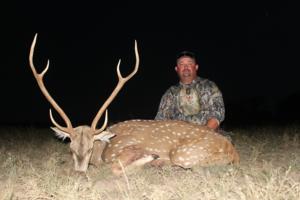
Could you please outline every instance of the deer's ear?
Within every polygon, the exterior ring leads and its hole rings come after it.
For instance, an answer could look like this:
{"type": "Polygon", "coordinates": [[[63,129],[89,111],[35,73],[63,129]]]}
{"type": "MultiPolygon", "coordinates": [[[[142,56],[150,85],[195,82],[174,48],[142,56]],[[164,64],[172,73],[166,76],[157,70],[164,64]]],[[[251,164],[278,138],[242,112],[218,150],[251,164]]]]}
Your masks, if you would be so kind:
{"type": "Polygon", "coordinates": [[[63,139],[64,141],[66,138],[70,138],[70,134],[59,129],[55,127],[50,127],[55,133],[55,135],[59,138],[63,139]]]}
{"type": "Polygon", "coordinates": [[[109,142],[109,139],[115,136],[115,134],[108,131],[104,131],[94,136],[94,140],[98,140],[106,142],[109,142]]]}

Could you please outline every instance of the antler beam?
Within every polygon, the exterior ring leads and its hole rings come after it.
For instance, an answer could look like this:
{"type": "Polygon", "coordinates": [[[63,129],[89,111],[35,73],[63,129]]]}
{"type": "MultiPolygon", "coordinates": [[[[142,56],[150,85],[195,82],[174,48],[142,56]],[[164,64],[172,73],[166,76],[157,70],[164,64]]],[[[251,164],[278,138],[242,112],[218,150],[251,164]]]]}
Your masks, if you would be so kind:
{"type": "Polygon", "coordinates": [[[37,73],[36,69],[34,65],[33,60],[34,51],[38,34],[35,34],[30,50],[29,59],[30,67],[37,82],[39,87],[43,94],[53,107],[59,114],[65,122],[67,126],[68,127],[64,127],[60,125],[56,122],[55,121],[52,115],[51,108],[50,111],[50,118],[53,124],[59,129],[70,133],[70,130],[73,128],[70,120],[63,110],[55,101],[51,96],[45,86],[43,80],[43,78],[49,68],[49,59],[47,60],[47,64],[45,68],[41,73],[37,73]]]}
{"type": "Polygon", "coordinates": [[[102,106],[99,110],[92,122],[91,127],[91,128],[95,130],[95,134],[96,134],[104,130],[106,126],[103,125],[100,129],[98,129],[96,128],[97,124],[103,113],[107,108],[127,81],[133,77],[136,73],[138,71],[139,63],[139,55],[137,46],[137,42],[135,40],[135,53],[136,61],[134,70],[126,77],[123,77],[120,72],[120,66],[121,60],[118,61],[117,67],[118,83],[117,85],[109,97],[102,106]]]}

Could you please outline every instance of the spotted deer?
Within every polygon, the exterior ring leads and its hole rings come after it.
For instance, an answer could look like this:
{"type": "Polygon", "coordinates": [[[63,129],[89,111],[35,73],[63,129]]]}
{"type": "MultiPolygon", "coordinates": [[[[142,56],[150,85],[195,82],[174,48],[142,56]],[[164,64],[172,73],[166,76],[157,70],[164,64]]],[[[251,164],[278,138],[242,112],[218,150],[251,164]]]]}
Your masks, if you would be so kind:
{"type": "Polygon", "coordinates": [[[59,125],[54,119],[50,108],[50,118],[55,127],[51,127],[59,138],[70,138],[70,148],[74,162],[75,171],[86,173],[89,163],[99,166],[103,163],[111,163],[112,172],[116,175],[122,174],[124,170],[131,169],[142,166],[148,163],[155,166],[160,166],[166,164],[178,166],[185,168],[190,168],[196,165],[204,166],[226,164],[239,162],[239,155],[234,147],[228,139],[205,126],[202,126],[182,121],[170,120],[130,120],[118,123],[106,128],[108,119],[106,109],[127,81],[135,75],[139,66],[139,56],[136,40],[135,43],[135,51],[136,61],[134,69],[129,75],[124,78],[121,74],[119,69],[120,65],[120,59],[117,65],[117,73],[119,81],[112,93],[99,110],[92,122],[91,126],[83,125],[74,128],[70,120],[61,108],[51,96],[44,85],[43,78],[49,67],[49,59],[45,68],[41,73],[37,73],[36,69],[33,63],[33,58],[37,35],[36,33],[30,49],[29,59],[30,67],[41,91],[52,106],[59,114],[65,122],[66,126],[59,125]],[[97,128],[98,121],[106,110],[104,123],[100,129],[97,128]]]}
{"type": "Polygon", "coordinates": [[[212,129],[207,127],[183,121],[169,120],[130,120],[118,123],[107,128],[106,131],[116,135],[108,144],[101,144],[106,146],[105,150],[101,153],[102,159],[106,162],[112,163],[112,169],[115,174],[121,174],[124,167],[143,165],[149,163],[154,166],[167,164],[177,166],[184,168],[191,168],[197,165],[202,166],[219,165],[223,165],[231,163],[239,163],[239,154],[229,140],[212,129]]]}
{"type": "Polygon", "coordinates": [[[108,122],[106,109],[127,81],[133,77],[138,70],[139,64],[139,57],[137,43],[135,40],[135,51],[136,61],[134,69],[127,77],[123,77],[120,72],[120,64],[121,60],[118,61],[117,67],[118,83],[109,97],[100,108],[94,118],[90,126],[84,125],[73,127],[70,119],[63,110],[56,102],[49,93],[45,86],[43,78],[47,71],[49,67],[49,59],[47,62],[45,69],[40,73],[37,72],[33,61],[34,51],[36,43],[37,37],[36,33],[32,42],[29,55],[29,65],[33,74],[42,93],[52,106],[58,113],[65,122],[65,127],[58,124],[53,117],[51,109],[49,111],[51,121],[54,125],[54,127],[51,127],[59,138],[70,138],[70,148],[74,162],[75,171],[82,172],[86,172],[88,165],[91,160],[92,156],[92,160],[96,160],[95,158],[102,155],[93,155],[93,147],[95,141],[103,141],[108,142],[110,138],[115,136],[112,133],[105,131],[108,122]],[[97,124],[104,112],[105,112],[105,119],[103,124],[101,128],[97,129],[97,124]]]}

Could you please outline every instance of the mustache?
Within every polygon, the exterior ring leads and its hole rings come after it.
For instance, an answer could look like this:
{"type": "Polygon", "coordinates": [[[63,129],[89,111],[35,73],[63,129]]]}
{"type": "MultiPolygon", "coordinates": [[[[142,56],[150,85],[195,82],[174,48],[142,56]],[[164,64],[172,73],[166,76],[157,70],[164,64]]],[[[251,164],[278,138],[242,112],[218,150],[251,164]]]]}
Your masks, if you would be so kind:
{"type": "Polygon", "coordinates": [[[190,73],[192,71],[188,69],[185,69],[181,72],[186,73],[190,73]]]}

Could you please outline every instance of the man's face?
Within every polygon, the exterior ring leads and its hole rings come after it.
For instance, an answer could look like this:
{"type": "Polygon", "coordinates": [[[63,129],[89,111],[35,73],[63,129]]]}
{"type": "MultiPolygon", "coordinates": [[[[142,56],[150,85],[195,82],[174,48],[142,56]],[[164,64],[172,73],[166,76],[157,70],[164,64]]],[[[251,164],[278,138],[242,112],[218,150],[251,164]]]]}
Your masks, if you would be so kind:
{"type": "Polygon", "coordinates": [[[187,84],[191,83],[197,76],[197,74],[198,66],[193,58],[187,56],[183,56],[177,60],[177,64],[175,68],[175,70],[177,73],[182,83],[187,84]]]}

